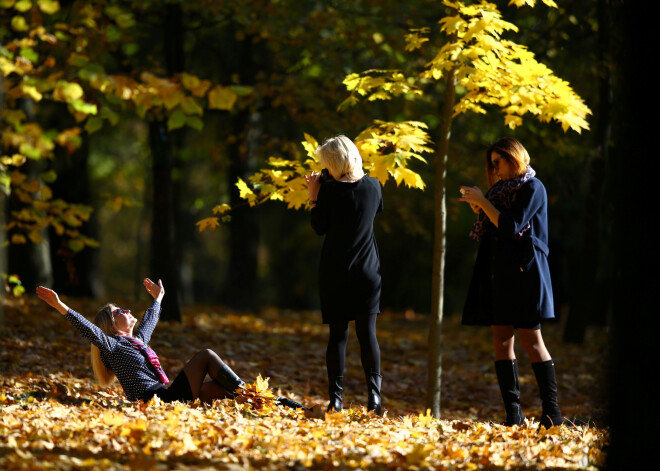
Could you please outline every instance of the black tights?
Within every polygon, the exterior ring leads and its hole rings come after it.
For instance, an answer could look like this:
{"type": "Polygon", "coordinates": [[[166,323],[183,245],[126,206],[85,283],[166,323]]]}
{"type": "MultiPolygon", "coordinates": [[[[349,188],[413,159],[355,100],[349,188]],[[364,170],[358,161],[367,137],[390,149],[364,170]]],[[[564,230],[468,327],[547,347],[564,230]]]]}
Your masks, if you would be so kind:
{"type": "MultiPolygon", "coordinates": [[[[355,323],[357,337],[360,345],[361,357],[362,365],[365,372],[370,373],[380,373],[380,350],[376,335],[376,324],[377,314],[357,316],[355,323]]],[[[343,376],[343,372],[345,367],[345,353],[349,332],[348,321],[333,323],[329,324],[329,339],[326,354],[326,365],[329,376],[343,376]]]]}

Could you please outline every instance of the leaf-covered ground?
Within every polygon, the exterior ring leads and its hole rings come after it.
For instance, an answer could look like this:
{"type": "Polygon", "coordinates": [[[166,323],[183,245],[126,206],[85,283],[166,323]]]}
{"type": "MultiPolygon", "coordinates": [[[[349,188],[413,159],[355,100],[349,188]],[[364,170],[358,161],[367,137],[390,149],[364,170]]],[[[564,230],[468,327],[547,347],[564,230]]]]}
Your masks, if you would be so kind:
{"type": "MultiPolygon", "coordinates": [[[[25,299],[6,302],[0,344],[0,469],[235,469],[330,468],[419,469],[588,469],[602,466],[610,434],[602,422],[606,409],[604,380],[607,339],[605,331],[590,331],[584,346],[561,345],[559,325],[544,326],[544,336],[557,365],[561,411],[578,425],[537,432],[540,403],[531,367],[522,351],[519,356],[523,407],[529,419],[525,426],[509,428],[499,425],[504,416],[494,373],[488,330],[460,327],[458,318],[449,318],[444,324],[443,419],[436,420],[424,414],[426,375],[426,317],[385,313],[379,317],[378,334],[381,346],[385,416],[381,418],[365,413],[366,392],[354,333],[349,341],[344,401],[349,411],[310,419],[301,412],[279,408],[265,415],[233,400],[216,401],[213,405],[127,402],[118,386],[101,391],[92,381],[87,346],[65,319],[35,299],[25,299]]],[[[160,323],[151,342],[171,379],[199,348],[213,348],[248,382],[259,376],[268,377],[273,390],[309,405],[326,405],[325,349],[326,333],[317,313],[267,309],[257,314],[232,312],[215,306],[197,306],[186,311],[183,325],[160,323]]],[[[70,306],[91,317],[100,302],[68,299],[70,306]]],[[[125,303],[138,313],[139,303],[125,303]]]]}

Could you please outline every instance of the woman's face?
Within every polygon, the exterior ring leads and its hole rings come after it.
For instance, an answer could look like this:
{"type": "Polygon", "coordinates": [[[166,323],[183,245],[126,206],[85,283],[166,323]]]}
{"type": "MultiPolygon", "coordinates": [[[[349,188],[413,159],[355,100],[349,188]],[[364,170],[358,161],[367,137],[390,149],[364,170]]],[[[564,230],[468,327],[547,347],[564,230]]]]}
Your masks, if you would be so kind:
{"type": "Polygon", "coordinates": [[[119,332],[130,332],[133,327],[138,320],[134,317],[133,317],[130,310],[125,310],[120,308],[116,306],[113,306],[112,315],[114,320],[114,324],[119,332]]]}
{"type": "Polygon", "coordinates": [[[510,162],[497,152],[493,151],[490,156],[491,164],[494,169],[496,175],[502,180],[508,180],[517,176],[515,170],[514,166],[509,163],[510,162]]]}

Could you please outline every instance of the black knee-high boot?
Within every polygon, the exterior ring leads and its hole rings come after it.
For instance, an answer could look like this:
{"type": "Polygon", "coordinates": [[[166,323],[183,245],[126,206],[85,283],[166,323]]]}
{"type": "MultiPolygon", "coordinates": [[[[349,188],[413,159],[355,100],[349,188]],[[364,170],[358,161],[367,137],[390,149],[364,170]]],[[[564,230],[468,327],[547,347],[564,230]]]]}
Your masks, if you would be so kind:
{"type": "Polygon", "coordinates": [[[542,416],[540,420],[540,425],[549,428],[553,426],[557,426],[563,424],[563,417],[558,406],[556,374],[553,359],[548,361],[532,363],[533,368],[539,388],[540,395],[542,402],[542,416]]]}
{"type": "Polygon", "coordinates": [[[518,378],[518,372],[517,359],[511,360],[501,360],[495,361],[495,366],[498,382],[505,407],[506,413],[506,426],[518,425],[522,425],[525,419],[520,402],[520,392],[518,378]]]}
{"type": "Polygon", "coordinates": [[[241,388],[246,384],[226,363],[222,362],[222,364],[218,370],[214,375],[210,375],[214,382],[215,382],[223,388],[234,397],[237,395],[236,390],[241,388]]]}
{"type": "Polygon", "coordinates": [[[329,402],[327,410],[329,412],[340,412],[343,408],[343,376],[337,376],[329,374],[328,376],[329,386],[329,402]]]}
{"type": "Polygon", "coordinates": [[[382,376],[377,371],[369,370],[371,371],[365,371],[366,384],[367,383],[368,394],[367,411],[374,411],[375,415],[382,416],[381,392],[382,380],[382,376]]]}

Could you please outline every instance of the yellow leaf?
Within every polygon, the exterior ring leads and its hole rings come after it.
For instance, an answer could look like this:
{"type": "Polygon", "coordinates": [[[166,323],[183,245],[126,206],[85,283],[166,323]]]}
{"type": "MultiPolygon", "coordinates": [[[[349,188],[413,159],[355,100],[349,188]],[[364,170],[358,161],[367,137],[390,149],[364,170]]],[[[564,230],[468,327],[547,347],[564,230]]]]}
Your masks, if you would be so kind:
{"type": "Polygon", "coordinates": [[[243,199],[247,199],[250,205],[253,206],[256,202],[256,195],[247,185],[240,177],[235,185],[239,190],[239,196],[243,199]]]}
{"type": "Polygon", "coordinates": [[[219,204],[221,205],[216,205],[213,209],[213,214],[220,215],[225,213],[231,210],[232,209],[230,205],[228,204],[219,204]]]}
{"type": "Polygon", "coordinates": [[[217,109],[229,111],[233,108],[238,96],[237,94],[232,91],[229,87],[225,87],[221,85],[216,85],[208,94],[209,107],[212,109],[217,109]]]}
{"type": "Polygon", "coordinates": [[[213,230],[220,226],[218,218],[214,217],[208,217],[197,222],[196,224],[198,227],[200,233],[208,228],[209,228],[213,230]]]}
{"type": "Polygon", "coordinates": [[[82,97],[84,93],[82,88],[78,83],[60,81],[57,84],[55,89],[53,93],[53,97],[57,100],[61,101],[68,102],[78,99],[82,97]]]}
{"type": "Polygon", "coordinates": [[[13,234],[11,238],[11,243],[16,244],[25,244],[27,241],[26,237],[24,235],[20,234],[13,234]]]}
{"type": "Polygon", "coordinates": [[[105,425],[111,426],[115,426],[122,425],[125,421],[125,416],[121,413],[110,410],[103,411],[103,421],[105,425]]]}

